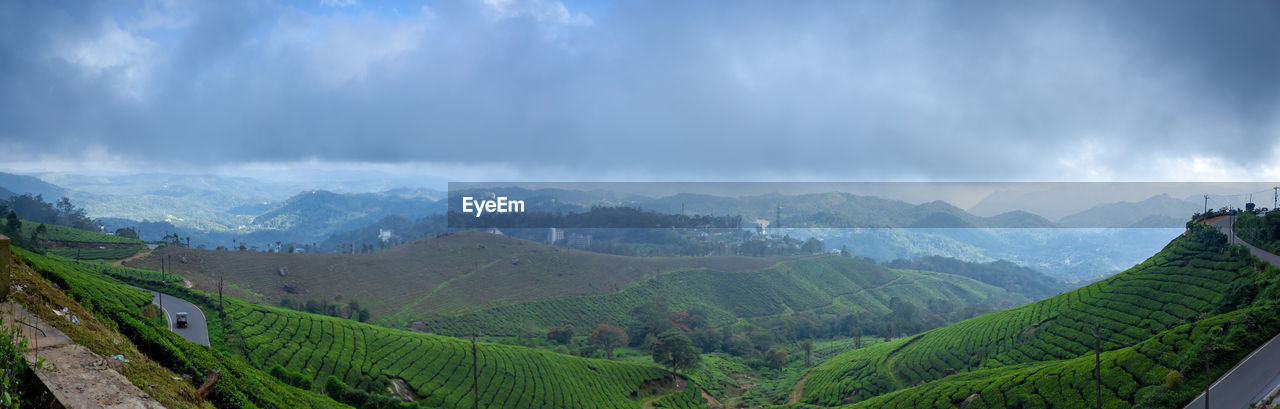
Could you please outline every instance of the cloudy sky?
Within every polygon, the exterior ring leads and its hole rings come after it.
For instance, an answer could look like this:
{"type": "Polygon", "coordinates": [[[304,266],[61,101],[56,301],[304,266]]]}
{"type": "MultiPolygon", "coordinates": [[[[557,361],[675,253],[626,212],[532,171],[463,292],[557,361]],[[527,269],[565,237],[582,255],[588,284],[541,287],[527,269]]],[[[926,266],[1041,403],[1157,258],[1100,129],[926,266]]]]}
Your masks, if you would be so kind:
{"type": "Polygon", "coordinates": [[[358,0],[290,2],[76,1],[9,1],[0,7],[0,170],[23,172],[191,172],[307,178],[334,172],[382,173],[429,181],[490,179],[619,180],[1108,180],[1113,181],[1280,180],[1280,3],[1272,1],[1200,2],[1157,1],[1043,2],[651,2],[508,0],[366,2],[358,0]]]}

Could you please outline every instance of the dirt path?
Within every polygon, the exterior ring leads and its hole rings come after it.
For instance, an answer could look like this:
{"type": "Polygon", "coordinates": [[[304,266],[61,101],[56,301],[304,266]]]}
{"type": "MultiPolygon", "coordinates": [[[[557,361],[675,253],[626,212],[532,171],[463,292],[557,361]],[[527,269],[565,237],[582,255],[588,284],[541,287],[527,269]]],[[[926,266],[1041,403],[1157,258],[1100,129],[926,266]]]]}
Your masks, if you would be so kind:
{"type": "Polygon", "coordinates": [[[708,407],[713,408],[720,408],[724,407],[724,405],[706,392],[705,390],[701,390],[701,395],[707,402],[708,407]]]}
{"type": "Polygon", "coordinates": [[[802,396],[804,388],[805,383],[810,373],[806,373],[792,388],[788,400],[787,404],[794,404],[798,403],[802,396]]]}
{"type": "Polygon", "coordinates": [[[148,249],[144,248],[132,256],[131,256],[124,259],[118,260],[113,263],[116,266],[123,266],[123,262],[131,262],[150,255],[152,251],[148,249]]]}

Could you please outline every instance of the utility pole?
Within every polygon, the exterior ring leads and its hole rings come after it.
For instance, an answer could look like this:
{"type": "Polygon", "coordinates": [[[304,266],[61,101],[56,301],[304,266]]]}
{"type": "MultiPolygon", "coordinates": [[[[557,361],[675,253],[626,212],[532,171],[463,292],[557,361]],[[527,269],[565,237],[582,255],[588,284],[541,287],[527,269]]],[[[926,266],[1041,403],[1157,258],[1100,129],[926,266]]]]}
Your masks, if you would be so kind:
{"type": "Polygon", "coordinates": [[[1280,186],[1276,186],[1278,187],[1273,187],[1273,204],[1272,211],[1276,210],[1277,206],[1280,205],[1280,186]]]}
{"type": "Polygon", "coordinates": [[[480,408],[479,404],[478,371],[478,358],[477,337],[477,333],[472,333],[472,340],[473,364],[473,386],[474,408],[478,409],[480,408]]]}
{"type": "Polygon", "coordinates": [[[1209,195],[1205,194],[1207,195],[1204,195],[1204,211],[1202,214],[1202,221],[1208,220],[1207,219],[1207,202],[1209,198],[1209,195]]]}

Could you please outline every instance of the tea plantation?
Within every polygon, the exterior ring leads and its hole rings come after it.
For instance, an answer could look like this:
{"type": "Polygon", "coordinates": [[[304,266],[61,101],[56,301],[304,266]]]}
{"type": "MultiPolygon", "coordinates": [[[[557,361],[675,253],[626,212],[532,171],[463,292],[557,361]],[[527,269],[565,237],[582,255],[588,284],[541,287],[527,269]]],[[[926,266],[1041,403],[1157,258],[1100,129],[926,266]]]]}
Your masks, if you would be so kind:
{"type": "Polygon", "coordinates": [[[211,391],[210,400],[219,407],[256,408],[291,408],[295,407],[332,408],[348,407],[323,395],[289,386],[238,359],[207,347],[191,343],[142,316],[142,310],[151,303],[151,295],[147,292],[127,285],[116,277],[128,279],[135,283],[159,282],[175,278],[157,273],[89,263],[79,263],[54,257],[47,257],[14,247],[14,257],[23,261],[42,276],[55,284],[88,310],[92,311],[105,322],[111,322],[137,345],[139,350],[155,361],[176,372],[190,376],[195,385],[202,383],[208,371],[217,370],[221,372],[221,378],[211,391]]]}
{"type": "Polygon", "coordinates": [[[784,262],[772,267],[754,271],[732,272],[709,270],[688,270],[664,274],[632,285],[617,293],[537,301],[492,307],[465,314],[437,316],[423,320],[432,332],[451,335],[462,335],[477,332],[488,334],[514,334],[524,327],[545,328],[567,322],[580,329],[590,329],[601,323],[623,325],[629,322],[628,311],[657,297],[664,297],[677,309],[699,312],[714,326],[731,324],[739,319],[783,315],[801,311],[820,313],[846,313],[850,311],[868,311],[875,314],[883,314],[889,311],[887,304],[895,296],[923,304],[927,300],[943,300],[960,305],[983,305],[998,308],[1025,303],[1027,299],[1021,295],[965,277],[933,272],[888,269],[867,261],[837,256],[825,256],[784,262]]]}
{"type": "MultiPolygon", "coordinates": [[[[228,304],[227,311],[232,332],[238,333],[243,352],[254,365],[264,368],[276,365],[318,380],[333,376],[356,388],[381,392],[394,378],[403,379],[430,407],[473,408],[472,354],[470,341],[460,339],[379,327],[348,320],[235,301],[228,304]]],[[[575,357],[516,346],[480,343],[478,347],[480,406],[486,408],[633,408],[641,405],[637,395],[643,384],[664,381],[670,374],[654,366],[575,357]]]]}
{"type": "Polygon", "coordinates": [[[1194,379],[1197,355],[1190,349],[1210,327],[1224,335],[1217,339],[1221,358],[1213,363],[1219,374],[1277,330],[1275,296],[1280,290],[1276,282],[1279,272],[1236,248],[1226,248],[1224,235],[1199,226],[1145,262],[1105,280],[1074,291],[1014,309],[992,313],[910,337],[842,354],[813,369],[805,386],[802,402],[831,406],[857,403],[856,407],[957,407],[976,393],[968,407],[1088,407],[1093,398],[1094,326],[1102,332],[1104,402],[1107,407],[1171,406],[1194,395],[1194,387],[1178,388],[1184,378],[1194,379]]]}

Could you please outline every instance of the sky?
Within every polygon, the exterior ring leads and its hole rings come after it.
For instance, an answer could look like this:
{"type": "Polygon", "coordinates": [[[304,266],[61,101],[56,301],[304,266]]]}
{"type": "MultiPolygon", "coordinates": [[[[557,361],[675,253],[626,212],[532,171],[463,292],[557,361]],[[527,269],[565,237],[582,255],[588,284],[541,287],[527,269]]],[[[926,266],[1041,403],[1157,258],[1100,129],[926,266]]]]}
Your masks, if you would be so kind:
{"type": "Polygon", "coordinates": [[[0,5],[0,171],[104,174],[143,172],[207,173],[286,180],[391,178],[399,184],[441,187],[445,181],[511,180],[1010,181],[1280,181],[1280,3],[1272,1],[1198,2],[1171,1],[665,2],[498,0],[368,2],[359,0],[186,2],[167,1],[9,1],[0,5]]]}

